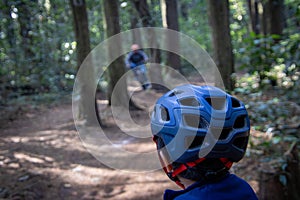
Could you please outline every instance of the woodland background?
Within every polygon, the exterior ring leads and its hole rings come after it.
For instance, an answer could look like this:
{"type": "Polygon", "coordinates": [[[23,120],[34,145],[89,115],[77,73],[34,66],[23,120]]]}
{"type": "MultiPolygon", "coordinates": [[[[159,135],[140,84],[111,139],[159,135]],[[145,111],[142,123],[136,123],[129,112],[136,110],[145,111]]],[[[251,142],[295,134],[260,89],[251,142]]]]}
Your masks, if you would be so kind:
{"type": "MultiPolygon", "coordinates": [[[[300,89],[300,0],[217,0],[213,1],[195,0],[101,0],[97,1],[83,0],[17,0],[13,1],[3,0],[0,3],[0,79],[1,147],[0,164],[2,168],[1,175],[6,178],[0,182],[0,198],[12,198],[14,187],[4,181],[13,177],[6,154],[15,151],[7,149],[12,136],[8,133],[22,132],[29,123],[16,128],[16,121],[29,119],[28,112],[40,117],[45,113],[62,105],[69,105],[75,77],[80,65],[91,50],[104,40],[122,31],[142,27],[162,27],[182,32],[195,40],[213,57],[223,78],[226,90],[245,102],[251,119],[253,139],[250,141],[248,155],[253,158],[259,157],[256,170],[259,175],[260,199],[299,199],[300,174],[299,167],[300,89]]],[[[108,100],[109,107],[112,89],[125,71],[122,57],[115,61],[98,83],[97,99],[108,100]]],[[[193,75],[193,67],[183,59],[173,54],[153,49],[145,49],[152,62],[169,65],[186,76],[193,75]]],[[[164,81],[168,71],[162,70],[149,73],[150,79],[158,78],[164,81]]],[[[120,95],[120,105],[129,100],[126,82],[120,95]]],[[[101,115],[102,106],[96,103],[96,109],[100,110],[98,121],[105,124],[105,116],[101,115]]],[[[164,89],[155,84],[151,91],[153,95],[160,94],[164,89]]],[[[19,189],[19,198],[26,198],[23,188],[19,189]]],[[[89,111],[83,110],[84,116],[89,122],[89,111]]],[[[63,193],[62,197],[70,193],[63,193]]]]}

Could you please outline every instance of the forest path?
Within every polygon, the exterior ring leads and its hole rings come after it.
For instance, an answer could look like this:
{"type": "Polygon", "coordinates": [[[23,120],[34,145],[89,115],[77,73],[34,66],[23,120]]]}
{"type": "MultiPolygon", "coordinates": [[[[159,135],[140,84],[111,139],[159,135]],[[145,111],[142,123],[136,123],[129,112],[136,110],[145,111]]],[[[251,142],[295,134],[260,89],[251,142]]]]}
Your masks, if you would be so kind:
{"type": "MultiPolygon", "coordinates": [[[[157,170],[153,172],[143,173],[131,173],[113,169],[104,165],[91,155],[84,146],[75,127],[73,117],[71,104],[55,106],[54,108],[28,112],[23,114],[21,118],[8,123],[0,128],[0,199],[4,198],[11,199],[116,199],[161,199],[163,192],[165,188],[176,188],[161,171],[157,170]]],[[[135,142],[130,148],[139,149],[139,151],[146,151],[155,147],[150,138],[142,144],[138,144],[128,136],[119,137],[120,130],[112,126],[105,129],[105,134],[109,135],[110,139],[120,144],[127,144],[131,142],[135,142]]],[[[137,110],[135,114],[140,122],[150,117],[143,112],[137,110]]],[[[140,94],[146,99],[150,99],[151,93],[141,91],[140,94]]],[[[109,155],[111,159],[115,159],[113,154],[109,155]]],[[[141,105],[144,107],[148,105],[141,105]]]]}
{"type": "MultiPolygon", "coordinates": [[[[25,113],[22,117],[8,124],[4,127],[0,128],[0,199],[85,199],[111,199],[116,200],[133,199],[146,200],[161,199],[163,192],[166,188],[179,189],[175,184],[170,181],[161,170],[157,170],[145,173],[134,173],[126,172],[111,168],[103,164],[90,154],[83,144],[79,136],[74,124],[71,104],[65,104],[48,109],[30,112],[25,113]]],[[[133,150],[139,152],[145,152],[152,151],[156,148],[150,138],[146,138],[140,143],[131,136],[126,136],[117,128],[112,125],[105,129],[105,133],[113,143],[118,144],[128,150],[133,150]]],[[[247,179],[254,188],[257,188],[255,170],[256,166],[250,158],[246,158],[243,162],[239,163],[235,168],[239,175],[247,179]]],[[[137,103],[148,108],[159,95],[151,91],[139,91],[134,98],[137,103]]],[[[135,111],[132,116],[140,125],[147,125],[149,122],[149,112],[135,111]]],[[[110,157],[117,160],[119,155],[107,152],[104,156],[110,157]]],[[[101,115],[109,113],[106,107],[100,104],[101,115]]],[[[105,147],[100,145],[96,148],[100,150],[105,147]]]]}

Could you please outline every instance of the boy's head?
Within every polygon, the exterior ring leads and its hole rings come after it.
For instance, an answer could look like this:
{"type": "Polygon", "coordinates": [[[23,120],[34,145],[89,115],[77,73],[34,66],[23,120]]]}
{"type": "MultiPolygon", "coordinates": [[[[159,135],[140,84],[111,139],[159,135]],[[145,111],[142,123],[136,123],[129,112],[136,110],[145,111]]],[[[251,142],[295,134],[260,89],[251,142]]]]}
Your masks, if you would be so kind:
{"type": "Polygon", "coordinates": [[[131,49],[132,51],[136,51],[140,49],[140,48],[138,44],[132,44],[131,49]]]}
{"type": "Polygon", "coordinates": [[[232,163],[241,160],[245,153],[248,141],[250,129],[250,124],[247,112],[243,103],[235,98],[216,87],[206,86],[185,85],[174,88],[157,100],[151,120],[151,127],[157,147],[160,160],[165,171],[171,180],[175,181],[179,185],[183,187],[178,176],[195,181],[202,179],[214,180],[223,175],[230,169],[232,163]]]}

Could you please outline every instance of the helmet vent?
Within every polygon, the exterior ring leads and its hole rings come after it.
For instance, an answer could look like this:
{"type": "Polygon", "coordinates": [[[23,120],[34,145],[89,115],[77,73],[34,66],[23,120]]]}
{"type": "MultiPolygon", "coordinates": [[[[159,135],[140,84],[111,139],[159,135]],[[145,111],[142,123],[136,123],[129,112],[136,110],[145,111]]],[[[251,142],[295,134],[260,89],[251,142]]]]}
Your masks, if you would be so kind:
{"type": "Polygon", "coordinates": [[[237,108],[241,106],[240,102],[236,99],[234,98],[231,99],[232,103],[232,107],[235,108],[237,108]]]}
{"type": "Polygon", "coordinates": [[[158,150],[166,146],[165,145],[165,144],[162,138],[160,137],[156,137],[155,140],[156,138],[155,142],[156,140],[157,148],[158,150]]]}
{"type": "Polygon", "coordinates": [[[234,124],[233,128],[243,128],[245,126],[246,122],[246,116],[244,115],[240,115],[242,116],[237,117],[234,124]]]}
{"type": "Polygon", "coordinates": [[[157,114],[156,109],[157,111],[157,106],[156,105],[152,111],[152,117],[156,117],[156,112],[157,114]]]}
{"type": "Polygon", "coordinates": [[[178,95],[184,93],[184,91],[180,90],[175,90],[169,94],[169,97],[174,97],[172,96],[178,95]]]}
{"type": "Polygon", "coordinates": [[[211,133],[213,134],[216,139],[219,134],[218,140],[223,140],[227,139],[228,135],[231,133],[232,129],[230,128],[222,128],[224,129],[218,128],[210,128],[211,133]]]}
{"type": "Polygon", "coordinates": [[[197,116],[198,115],[187,114],[183,116],[185,124],[188,126],[195,128],[204,128],[204,129],[208,128],[208,124],[206,120],[201,117],[197,116]]]}
{"type": "Polygon", "coordinates": [[[160,114],[161,112],[161,119],[164,121],[169,121],[170,119],[169,113],[167,109],[165,107],[161,107],[160,110],[161,110],[160,114]]]}
{"type": "Polygon", "coordinates": [[[204,140],[204,137],[202,136],[188,136],[186,137],[185,138],[185,147],[189,149],[194,149],[192,148],[200,147],[202,144],[204,140]]]}
{"type": "Polygon", "coordinates": [[[180,99],[179,101],[181,105],[185,106],[198,107],[200,105],[198,101],[196,100],[198,99],[192,98],[183,98],[185,99],[180,99]]]}
{"type": "Polygon", "coordinates": [[[238,148],[245,150],[247,146],[248,141],[248,137],[238,137],[240,138],[236,138],[233,142],[233,145],[237,147],[238,148]]]}
{"type": "Polygon", "coordinates": [[[214,97],[212,98],[205,98],[205,99],[212,108],[216,110],[224,110],[226,105],[226,98],[224,97],[214,97]]]}

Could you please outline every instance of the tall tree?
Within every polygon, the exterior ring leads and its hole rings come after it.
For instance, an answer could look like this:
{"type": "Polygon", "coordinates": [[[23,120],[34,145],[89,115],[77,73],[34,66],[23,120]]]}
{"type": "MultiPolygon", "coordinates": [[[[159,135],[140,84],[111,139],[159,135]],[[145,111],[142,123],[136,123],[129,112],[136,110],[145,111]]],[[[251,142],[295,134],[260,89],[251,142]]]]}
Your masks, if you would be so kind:
{"type": "MultiPolygon", "coordinates": [[[[129,102],[131,108],[135,108],[135,106],[129,98],[127,87],[127,83],[125,78],[122,78],[125,72],[123,57],[121,56],[115,60],[111,63],[108,69],[110,81],[109,92],[108,90],[109,103],[111,106],[112,102],[112,98],[113,90],[115,90],[114,95],[114,106],[120,106],[127,107],[129,102]],[[117,83],[120,84],[116,88],[117,83]],[[117,82],[121,81],[121,83],[117,82]]],[[[103,0],[106,28],[107,37],[110,37],[120,33],[119,14],[119,4],[118,0],[103,0]]],[[[111,57],[115,54],[121,55],[122,43],[121,41],[114,41],[114,45],[109,45],[109,56],[111,57]]],[[[119,37],[115,40],[120,39],[119,37]]]]}
{"type": "Polygon", "coordinates": [[[210,1],[212,0],[207,0],[209,13],[210,25],[212,30],[212,34],[214,53],[214,59],[219,70],[221,74],[225,88],[229,90],[232,90],[234,86],[231,76],[234,71],[234,60],[233,56],[230,32],[229,21],[229,0],[218,0],[210,1]]]}
{"type": "Polygon", "coordinates": [[[254,33],[259,34],[260,32],[260,22],[259,18],[258,1],[256,0],[248,0],[248,7],[249,13],[251,24],[251,28],[254,33]]]}
{"type": "Polygon", "coordinates": [[[5,34],[5,39],[0,40],[0,44],[2,47],[2,51],[0,50],[1,54],[3,51],[12,62],[13,60],[12,64],[6,66],[2,64],[5,60],[5,56],[1,56],[0,60],[1,64],[0,75],[0,103],[6,103],[7,99],[7,98],[11,92],[8,88],[11,84],[10,82],[7,74],[9,74],[10,78],[10,79],[14,79],[15,77],[11,75],[13,73],[8,73],[14,71],[18,62],[18,56],[16,56],[16,39],[14,27],[14,22],[11,13],[11,6],[10,2],[7,1],[9,0],[3,0],[0,4],[1,9],[0,14],[1,15],[3,15],[6,20],[2,20],[2,23],[0,23],[0,29],[6,31],[5,34]]]}
{"type": "MultiPolygon", "coordinates": [[[[83,71],[79,77],[80,91],[80,98],[79,113],[81,118],[86,120],[87,124],[90,125],[94,124],[98,122],[101,123],[98,113],[97,102],[96,104],[96,99],[90,98],[90,97],[94,96],[95,91],[93,91],[92,87],[96,82],[94,74],[93,65],[91,64],[83,71]],[[90,106],[94,104],[96,106],[90,106]]],[[[85,0],[70,0],[70,4],[72,9],[73,14],[75,35],[77,44],[77,63],[79,69],[84,60],[91,51],[90,44],[89,30],[88,23],[88,18],[85,0]]]]}
{"type": "Polygon", "coordinates": [[[131,29],[135,29],[135,30],[133,30],[132,40],[133,44],[140,44],[140,46],[142,42],[141,41],[141,34],[139,30],[135,28],[138,28],[139,20],[138,18],[138,14],[136,10],[137,9],[135,9],[131,6],[129,6],[129,11],[127,11],[133,14],[130,17],[130,27],[131,29]]]}
{"type": "Polygon", "coordinates": [[[15,63],[16,63],[14,71],[15,71],[15,78],[16,82],[15,86],[19,88],[24,87],[25,83],[30,90],[35,90],[35,88],[38,88],[38,84],[34,85],[32,79],[28,77],[33,73],[38,62],[38,60],[36,56],[36,52],[34,52],[34,48],[32,48],[34,45],[35,33],[37,33],[36,24],[34,20],[34,13],[38,11],[38,0],[27,1],[25,0],[15,1],[15,6],[18,10],[15,10],[18,16],[17,19],[19,25],[20,45],[18,51],[15,51],[17,58],[15,63]],[[22,67],[18,65],[22,63],[22,67]],[[25,76],[27,78],[24,80],[25,76]],[[23,77],[23,81],[21,81],[23,77]]]}
{"type": "MultiPolygon", "coordinates": [[[[132,3],[137,11],[142,22],[143,27],[155,27],[155,22],[152,17],[150,13],[149,8],[147,1],[148,0],[131,0],[132,3]]],[[[160,90],[164,88],[159,85],[163,85],[163,81],[161,73],[161,69],[159,65],[153,65],[155,66],[150,66],[150,76],[151,82],[158,83],[152,85],[152,88],[155,89],[160,90]]],[[[151,52],[150,61],[152,63],[160,64],[161,62],[161,58],[160,51],[158,48],[158,43],[156,39],[155,32],[151,32],[153,33],[149,33],[150,38],[148,38],[149,43],[153,44],[151,45],[153,46],[157,46],[157,48],[151,48],[150,51],[151,52]]]]}
{"type": "Polygon", "coordinates": [[[270,16],[268,18],[268,22],[269,26],[268,33],[273,34],[275,34],[281,36],[283,32],[284,26],[284,0],[270,0],[268,1],[269,7],[268,5],[269,11],[270,12],[268,12],[270,16]]]}
{"type": "Polygon", "coordinates": [[[248,5],[251,22],[252,26],[252,30],[257,34],[262,33],[266,35],[269,34],[275,34],[280,36],[283,34],[283,30],[285,25],[284,6],[284,0],[248,0],[248,5]],[[260,10],[259,12],[259,8],[260,6],[260,10]]]}
{"type": "MultiPolygon", "coordinates": [[[[6,21],[4,23],[4,27],[6,30],[6,34],[10,48],[11,53],[14,54],[15,49],[16,45],[16,38],[14,28],[14,24],[13,19],[11,15],[11,3],[7,0],[3,0],[3,3],[4,5],[2,9],[3,9],[2,11],[6,19],[6,21]]],[[[16,59],[16,57],[13,58],[16,59]]]]}
{"type": "Polygon", "coordinates": [[[184,1],[179,1],[180,5],[179,8],[180,6],[180,13],[182,17],[185,21],[187,21],[189,16],[187,15],[189,15],[188,11],[189,13],[188,8],[189,10],[188,2],[184,1]]]}
{"type": "Polygon", "coordinates": [[[31,10],[32,12],[32,6],[37,2],[36,0],[32,1],[26,1],[22,0],[18,2],[16,6],[18,10],[18,19],[20,27],[20,34],[22,38],[22,47],[24,51],[24,55],[25,59],[30,59],[33,57],[34,53],[31,47],[33,43],[32,32],[32,15],[31,10]]]}
{"type": "MultiPolygon", "coordinates": [[[[166,6],[162,6],[162,10],[164,8],[167,10],[164,12],[166,16],[166,22],[167,28],[172,30],[179,31],[178,12],[177,4],[177,0],[162,0],[162,4],[166,6]]],[[[180,56],[172,52],[168,52],[167,59],[167,65],[171,67],[176,70],[180,71],[181,67],[180,60],[180,56]]],[[[178,51],[179,47],[179,39],[178,35],[174,34],[172,36],[168,37],[167,38],[167,45],[173,49],[178,51]]]]}
{"type": "Polygon", "coordinates": [[[90,45],[89,29],[88,24],[88,18],[85,0],[70,0],[70,4],[72,8],[73,13],[74,23],[75,34],[77,45],[77,63],[78,67],[81,65],[84,60],[91,50],[90,45]]]}

